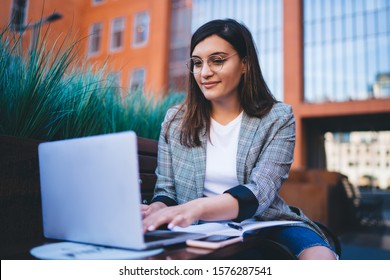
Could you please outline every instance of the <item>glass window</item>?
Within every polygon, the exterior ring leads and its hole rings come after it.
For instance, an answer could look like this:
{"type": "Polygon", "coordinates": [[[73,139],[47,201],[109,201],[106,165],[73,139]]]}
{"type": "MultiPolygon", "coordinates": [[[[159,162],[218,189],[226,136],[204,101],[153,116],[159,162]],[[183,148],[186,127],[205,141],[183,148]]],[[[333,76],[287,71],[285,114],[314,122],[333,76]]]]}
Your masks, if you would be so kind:
{"type": "Polygon", "coordinates": [[[332,30],[334,39],[334,41],[338,41],[342,39],[343,37],[343,19],[341,18],[336,18],[338,19],[334,19],[332,26],[333,26],[332,30]]]}
{"type": "Polygon", "coordinates": [[[172,5],[170,31],[170,41],[169,64],[169,88],[175,91],[185,91],[188,72],[185,66],[186,60],[189,56],[189,52],[191,37],[191,10],[190,3],[180,0],[173,0],[172,5]]]}
{"type": "Polygon", "coordinates": [[[308,102],[313,102],[316,100],[313,96],[314,87],[313,83],[314,77],[314,73],[313,68],[314,70],[313,61],[314,56],[313,52],[313,48],[311,45],[305,48],[305,50],[306,54],[304,62],[304,67],[305,87],[305,101],[308,102]]]}
{"type": "Polygon", "coordinates": [[[367,2],[367,0],[355,0],[353,1],[355,5],[355,12],[358,14],[364,13],[365,11],[365,2],[367,2]]]}
{"type": "Polygon", "coordinates": [[[333,17],[338,18],[342,16],[343,15],[344,3],[346,1],[335,0],[331,0],[333,1],[323,1],[326,2],[331,2],[333,17]]]}
{"type": "Polygon", "coordinates": [[[312,21],[313,19],[313,13],[314,15],[313,10],[312,12],[313,6],[312,1],[306,1],[308,0],[304,1],[303,6],[304,4],[304,21],[312,21]]]}
{"type": "MultiPolygon", "coordinates": [[[[345,0],[343,1],[339,1],[342,2],[344,4],[343,6],[344,12],[343,10],[344,16],[349,15],[350,15],[354,12],[353,1],[355,0],[345,0]]],[[[337,1],[339,0],[335,0],[337,1]]]]}
{"type": "Polygon", "coordinates": [[[27,7],[28,1],[26,0],[14,0],[12,1],[11,18],[11,28],[16,30],[20,30],[21,29],[25,26],[26,22],[27,7]]]}
{"type": "Polygon", "coordinates": [[[119,72],[111,71],[113,72],[109,72],[107,76],[107,81],[108,79],[109,84],[111,87],[120,88],[121,84],[121,73],[119,72]]]}
{"type": "Polygon", "coordinates": [[[366,22],[365,20],[366,26],[367,37],[368,36],[373,35],[377,32],[376,28],[377,24],[377,17],[376,13],[372,12],[365,14],[366,18],[366,22]]]}
{"type": "Polygon", "coordinates": [[[388,6],[387,11],[384,9],[377,12],[377,17],[378,23],[377,27],[378,29],[378,33],[390,32],[390,15],[388,16],[385,14],[390,13],[390,6],[389,8],[388,6]]]}
{"type": "Polygon", "coordinates": [[[145,78],[145,68],[137,68],[133,70],[130,75],[130,87],[129,85],[130,91],[141,90],[144,88],[145,78]]]}
{"type": "Polygon", "coordinates": [[[356,54],[356,71],[356,95],[358,100],[362,96],[364,96],[367,90],[367,84],[366,80],[367,78],[366,74],[365,55],[365,43],[363,39],[360,39],[355,41],[356,54]]]}
{"type": "MultiPolygon", "coordinates": [[[[354,84],[355,83],[354,78],[354,66],[355,68],[354,61],[355,55],[354,50],[353,41],[349,40],[345,42],[345,49],[344,62],[345,68],[344,75],[345,93],[346,99],[356,99],[354,95],[355,91],[354,84]]],[[[332,81],[329,82],[332,83],[332,81]]]]}
{"type": "Polygon", "coordinates": [[[92,0],[92,4],[94,5],[98,5],[104,2],[104,0],[92,0]]]}
{"type": "Polygon", "coordinates": [[[115,51],[121,49],[123,45],[124,30],[125,26],[125,21],[124,17],[119,17],[121,18],[117,18],[113,19],[111,26],[111,33],[110,46],[110,50],[115,51]]]}
{"type": "Polygon", "coordinates": [[[355,18],[356,36],[361,37],[365,35],[365,18],[363,14],[362,14],[355,16],[355,18]]]}
{"type": "Polygon", "coordinates": [[[324,61],[323,59],[324,67],[323,65],[324,74],[323,72],[324,88],[323,88],[325,99],[333,100],[335,99],[334,94],[334,90],[332,87],[333,72],[332,47],[330,44],[328,44],[324,46],[323,55],[324,61]]]}
{"type": "Polygon", "coordinates": [[[343,48],[343,44],[340,40],[340,42],[335,42],[332,47],[334,52],[333,58],[334,68],[333,75],[333,79],[332,79],[334,91],[333,93],[335,97],[336,98],[332,100],[334,101],[338,101],[345,100],[346,98],[343,89],[344,70],[343,67],[343,56],[344,52],[343,48]]]}
{"type": "Polygon", "coordinates": [[[326,43],[330,43],[332,40],[332,36],[334,36],[333,28],[333,21],[330,20],[326,20],[321,24],[323,29],[323,38],[326,43]]]}
{"type": "Polygon", "coordinates": [[[321,43],[323,41],[324,35],[322,31],[322,26],[321,21],[319,21],[314,23],[313,24],[313,28],[315,36],[314,37],[314,42],[317,43],[321,43]]]}
{"type": "Polygon", "coordinates": [[[355,35],[355,31],[356,29],[354,25],[354,20],[352,16],[346,16],[341,20],[343,20],[341,24],[343,24],[344,29],[340,26],[339,25],[340,29],[344,30],[344,34],[343,39],[348,39],[352,40],[352,39],[355,35]]]}
{"type": "Polygon", "coordinates": [[[377,51],[379,58],[378,72],[385,73],[389,73],[390,71],[390,51],[389,53],[390,47],[390,36],[385,34],[380,34],[377,38],[377,51]]]}
{"type": "Polygon", "coordinates": [[[376,48],[376,38],[371,36],[371,37],[367,38],[366,43],[366,52],[365,56],[367,60],[366,62],[367,76],[368,85],[367,86],[367,90],[372,93],[372,87],[374,83],[378,68],[377,66],[379,57],[376,48]]]}
{"type": "Polygon", "coordinates": [[[318,10],[324,9],[323,14],[329,14],[329,3],[325,4],[324,1],[304,0],[304,21],[305,40],[304,44],[305,76],[305,101],[316,99],[312,102],[321,102],[328,99],[336,101],[367,99],[374,97],[385,96],[389,86],[384,85],[382,81],[389,79],[384,77],[390,73],[390,35],[389,31],[390,25],[390,5],[383,5],[384,1],[378,0],[368,2],[363,0],[330,0],[332,4],[332,17],[324,16],[319,20],[318,10]],[[306,21],[310,17],[315,19],[312,21],[306,21]]]}
{"type": "Polygon", "coordinates": [[[91,25],[90,29],[89,44],[89,53],[90,55],[95,54],[100,51],[101,40],[102,32],[102,23],[96,23],[92,25],[91,25]]]}
{"type": "Polygon", "coordinates": [[[135,47],[139,47],[144,45],[147,43],[149,34],[150,17],[148,12],[140,12],[135,15],[134,25],[133,34],[133,46],[135,47]]]}
{"type": "Polygon", "coordinates": [[[331,4],[333,4],[332,1],[322,1],[322,12],[323,18],[331,18],[332,16],[332,11],[333,13],[332,8],[335,7],[331,4]]]}

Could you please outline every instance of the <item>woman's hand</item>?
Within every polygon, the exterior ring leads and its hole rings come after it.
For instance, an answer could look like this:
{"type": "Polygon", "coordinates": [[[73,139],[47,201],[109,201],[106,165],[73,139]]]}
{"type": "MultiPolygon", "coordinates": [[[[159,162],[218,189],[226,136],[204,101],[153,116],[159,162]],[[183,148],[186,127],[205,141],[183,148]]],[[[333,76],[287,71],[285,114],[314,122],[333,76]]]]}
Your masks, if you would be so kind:
{"type": "Polygon", "coordinates": [[[179,226],[184,227],[191,225],[195,221],[199,219],[201,211],[198,208],[196,204],[192,203],[193,201],[187,203],[175,206],[165,207],[151,213],[144,218],[143,222],[144,232],[149,231],[153,231],[157,229],[160,225],[168,224],[169,230],[175,226],[179,226]]]}
{"type": "Polygon", "coordinates": [[[176,226],[186,227],[198,220],[208,220],[206,221],[218,220],[233,219],[237,217],[238,213],[238,201],[229,194],[217,195],[219,196],[199,198],[180,205],[167,207],[167,206],[157,209],[151,210],[150,213],[144,216],[143,223],[144,232],[149,231],[153,231],[162,225],[167,224],[170,229],[176,226]]]}
{"type": "Polygon", "coordinates": [[[141,205],[142,219],[144,219],[154,213],[161,209],[168,207],[163,203],[161,202],[155,202],[149,205],[143,204],[141,205]]]}

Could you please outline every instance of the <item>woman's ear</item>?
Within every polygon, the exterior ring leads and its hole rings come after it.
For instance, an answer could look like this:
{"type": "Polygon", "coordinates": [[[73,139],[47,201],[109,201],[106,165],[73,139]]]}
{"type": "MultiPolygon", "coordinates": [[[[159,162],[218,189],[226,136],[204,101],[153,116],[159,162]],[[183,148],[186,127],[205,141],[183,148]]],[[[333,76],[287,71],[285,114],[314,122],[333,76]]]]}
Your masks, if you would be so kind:
{"type": "Polygon", "coordinates": [[[244,75],[247,71],[248,64],[247,59],[245,56],[242,60],[242,72],[244,75]]]}

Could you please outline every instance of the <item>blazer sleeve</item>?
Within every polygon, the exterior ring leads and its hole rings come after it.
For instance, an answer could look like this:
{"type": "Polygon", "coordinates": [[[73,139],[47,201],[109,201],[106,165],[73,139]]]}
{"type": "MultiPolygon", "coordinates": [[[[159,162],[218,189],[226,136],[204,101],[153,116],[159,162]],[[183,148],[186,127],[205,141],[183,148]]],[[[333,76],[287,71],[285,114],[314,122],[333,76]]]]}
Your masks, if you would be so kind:
{"type": "Polygon", "coordinates": [[[244,184],[236,186],[226,191],[239,200],[239,213],[237,220],[243,220],[255,216],[261,216],[266,219],[275,217],[267,217],[270,208],[278,208],[282,211],[286,211],[286,205],[280,198],[278,193],[284,180],[287,179],[290,168],[293,161],[293,155],[295,143],[295,120],[290,106],[284,104],[269,113],[261,123],[251,145],[246,161],[246,171],[250,176],[246,176],[244,184]]]}
{"type": "Polygon", "coordinates": [[[168,110],[162,125],[158,143],[158,152],[157,167],[155,172],[157,176],[157,180],[155,188],[154,195],[152,202],[160,201],[169,206],[177,205],[176,192],[174,185],[172,159],[170,147],[165,138],[165,135],[168,128],[168,123],[171,118],[176,114],[177,108],[175,107],[168,110]]]}

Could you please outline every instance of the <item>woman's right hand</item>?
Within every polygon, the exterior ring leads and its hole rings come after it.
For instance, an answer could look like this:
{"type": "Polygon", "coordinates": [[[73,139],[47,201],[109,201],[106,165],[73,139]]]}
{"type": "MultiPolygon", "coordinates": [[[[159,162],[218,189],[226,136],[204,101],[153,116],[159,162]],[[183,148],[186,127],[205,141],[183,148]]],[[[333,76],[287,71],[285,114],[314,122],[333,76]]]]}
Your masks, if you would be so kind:
{"type": "Polygon", "coordinates": [[[155,202],[149,205],[143,204],[141,205],[142,219],[144,219],[150,215],[168,206],[161,202],[155,202]]]}

